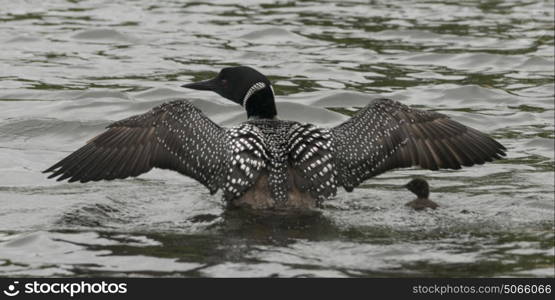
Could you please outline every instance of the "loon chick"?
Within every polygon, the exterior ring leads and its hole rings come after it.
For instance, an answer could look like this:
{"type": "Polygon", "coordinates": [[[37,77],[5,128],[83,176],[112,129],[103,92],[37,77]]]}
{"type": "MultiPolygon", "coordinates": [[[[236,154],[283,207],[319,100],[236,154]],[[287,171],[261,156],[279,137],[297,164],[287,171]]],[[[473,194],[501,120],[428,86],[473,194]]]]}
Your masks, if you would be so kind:
{"type": "Polygon", "coordinates": [[[438,204],[428,199],[429,195],[429,186],[426,180],[419,178],[415,178],[405,185],[406,188],[412,192],[417,195],[417,198],[405,204],[405,205],[410,207],[416,210],[421,210],[426,208],[430,208],[435,209],[440,206],[438,204]]]}
{"type": "Polygon", "coordinates": [[[248,120],[237,126],[229,128],[220,127],[186,100],[177,100],[160,105],[148,112],[112,123],[105,131],[89,141],[82,147],[43,172],[52,172],[49,178],[83,182],[124,178],[138,176],[154,168],[170,169],[199,181],[213,194],[221,189],[228,207],[248,207],[256,209],[308,209],[316,207],[324,200],[335,195],[339,186],[350,192],[366,180],[391,169],[417,166],[431,170],[460,168],[498,159],[505,155],[505,148],[492,138],[474,129],[465,126],[440,113],[418,110],[388,99],[378,99],[370,103],[347,121],[333,128],[319,128],[312,124],[278,120],[273,90],[268,79],[253,68],[240,66],[222,69],[216,77],[210,80],[182,85],[187,88],[213,91],[245,108],[248,120]]]}

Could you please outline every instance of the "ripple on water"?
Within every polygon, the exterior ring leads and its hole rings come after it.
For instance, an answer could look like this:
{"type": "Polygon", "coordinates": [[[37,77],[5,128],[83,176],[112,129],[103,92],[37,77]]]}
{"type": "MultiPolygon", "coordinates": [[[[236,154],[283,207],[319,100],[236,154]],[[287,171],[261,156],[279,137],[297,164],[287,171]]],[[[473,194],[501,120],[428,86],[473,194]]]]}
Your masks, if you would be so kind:
{"type": "Polygon", "coordinates": [[[265,44],[281,44],[285,43],[300,44],[309,44],[316,43],[307,38],[289,31],[287,29],[276,27],[271,27],[265,29],[253,31],[240,36],[240,38],[253,42],[265,44]]]}
{"type": "Polygon", "coordinates": [[[123,33],[117,30],[111,29],[92,29],[88,30],[84,30],[75,34],[72,36],[74,39],[87,40],[98,42],[102,42],[111,43],[115,42],[136,43],[140,41],[138,38],[132,36],[131,34],[123,33]]]}
{"type": "Polygon", "coordinates": [[[139,236],[118,235],[105,237],[95,232],[66,233],[38,231],[30,233],[15,234],[4,238],[0,245],[3,257],[9,261],[6,267],[10,274],[18,275],[45,276],[68,276],[75,275],[83,271],[99,275],[108,275],[129,274],[142,275],[162,273],[169,274],[189,271],[203,265],[195,263],[179,262],[171,258],[158,258],[153,256],[116,254],[118,247],[125,246],[141,247],[156,246],[158,242],[139,236]],[[15,265],[9,262],[18,262],[15,265]],[[49,260],[44,260],[45,256],[49,260]]]}

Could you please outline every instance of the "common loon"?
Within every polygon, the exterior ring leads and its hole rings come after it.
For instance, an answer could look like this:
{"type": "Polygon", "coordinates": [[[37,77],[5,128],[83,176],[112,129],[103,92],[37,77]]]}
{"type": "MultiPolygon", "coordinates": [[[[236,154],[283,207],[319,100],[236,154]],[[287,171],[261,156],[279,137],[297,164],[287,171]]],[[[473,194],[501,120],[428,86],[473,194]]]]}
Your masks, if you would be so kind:
{"type": "Polygon", "coordinates": [[[405,185],[406,188],[412,192],[417,195],[417,198],[405,204],[405,205],[410,207],[416,210],[421,210],[427,208],[435,209],[440,206],[433,201],[429,200],[429,186],[426,180],[419,178],[415,178],[405,185]]]}
{"type": "Polygon", "coordinates": [[[318,207],[323,200],[335,195],[338,187],[351,191],[364,181],[391,169],[418,166],[429,170],[456,169],[498,159],[505,155],[505,148],[495,140],[476,130],[465,126],[440,113],[414,109],[390,99],[378,99],[370,103],[348,120],[334,128],[320,128],[312,124],[278,120],[272,86],[265,76],[252,68],[241,66],[222,69],[215,79],[182,85],[190,89],[213,91],[245,108],[248,120],[234,127],[226,128],[219,126],[186,100],[176,100],[155,107],[151,111],[112,123],[107,130],[89,141],[82,147],[43,172],[52,172],[49,178],[83,182],[124,178],[138,176],[154,168],[170,169],[199,181],[213,194],[221,189],[228,207],[248,207],[256,209],[308,209],[318,207]]]}

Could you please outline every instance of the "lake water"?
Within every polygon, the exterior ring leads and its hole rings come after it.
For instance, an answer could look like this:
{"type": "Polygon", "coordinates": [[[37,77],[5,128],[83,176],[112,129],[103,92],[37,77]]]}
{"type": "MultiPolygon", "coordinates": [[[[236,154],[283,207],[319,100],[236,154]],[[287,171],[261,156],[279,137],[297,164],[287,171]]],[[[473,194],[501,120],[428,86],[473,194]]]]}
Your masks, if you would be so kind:
{"type": "Polygon", "coordinates": [[[340,277],[429,276],[554,276],[554,1],[336,1],[223,1],[213,2],[151,1],[0,1],[0,276],[180,276],[205,277],[240,276],[336,276],[340,277]],[[348,114],[381,95],[418,108],[440,111],[465,124],[492,135],[508,148],[507,159],[457,171],[396,170],[373,178],[351,193],[341,192],[318,213],[310,216],[268,216],[224,211],[220,195],[212,196],[199,184],[174,172],[155,170],[134,179],[82,184],[61,183],[46,179],[42,171],[102,131],[110,122],[143,112],[163,102],[176,97],[188,98],[219,124],[230,126],[246,119],[241,108],[212,93],[182,89],[181,84],[214,76],[224,66],[251,65],[270,77],[276,92],[280,117],[330,127],[346,120],[348,114]],[[413,212],[403,205],[414,196],[401,186],[418,174],[431,182],[431,199],[440,204],[438,211],[413,212]]]}

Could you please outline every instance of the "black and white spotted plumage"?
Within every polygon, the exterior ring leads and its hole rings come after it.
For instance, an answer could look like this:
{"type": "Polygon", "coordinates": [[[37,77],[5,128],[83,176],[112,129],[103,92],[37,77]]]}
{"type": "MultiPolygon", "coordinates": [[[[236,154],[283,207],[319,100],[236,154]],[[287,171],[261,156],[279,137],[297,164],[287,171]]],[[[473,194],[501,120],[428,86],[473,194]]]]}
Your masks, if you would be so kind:
{"type": "Polygon", "coordinates": [[[266,140],[262,133],[257,127],[247,123],[227,130],[227,138],[229,142],[229,147],[231,151],[229,155],[229,161],[222,161],[221,164],[229,164],[226,169],[226,177],[223,185],[224,199],[229,201],[242,195],[252,186],[262,171],[266,169],[270,157],[267,151],[266,140]]]}
{"type": "Polygon", "coordinates": [[[299,187],[303,190],[308,191],[315,199],[324,200],[336,194],[336,170],[333,159],[334,153],[334,147],[331,134],[328,129],[319,128],[311,124],[296,124],[290,133],[288,147],[289,156],[293,169],[300,174],[299,187]]]}
{"type": "Polygon", "coordinates": [[[174,170],[195,179],[207,187],[211,193],[215,193],[223,182],[222,174],[225,166],[222,162],[228,161],[228,137],[226,129],[222,128],[210,120],[197,108],[185,100],[177,100],[159,106],[144,114],[135,116],[108,125],[108,130],[94,138],[85,145],[45,171],[53,173],[48,178],[58,177],[58,181],[66,179],[70,182],[78,181],[83,182],[126,178],[132,176],[137,176],[150,170],[154,167],[174,170]]]}
{"type": "Polygon", "coordinates": [[[435,170],[441,168],[458,169],[462,166],[481,164],[504,155],[503,146],[482,133],[451,120],[442,114],[411,109],[406,106],[388,99],[379,99],[364,108],[346,122],[331,129],[319,128],[311,124],[269,119],[255,119],[231,128],[223,128],[213,122],[186,100],[178,100],[158,106],[147,113],[122,120],[109,125],[107,131],[94,138],[82,147],[45,171],[54,173],[48,177],[82,182],[115,179],[141,175],[154,167],[174,170],[195,179],[204,185],[213,193],[221,189],[227,202],[240,197],[255,184],[261,173],[267,174],[270,193],[276,206],[282,205],[288,201],[288,191],[294,183],[300,191],[308,193],[316,200],[324,200],[335,195],[339,185],[349,191],[364,181],[391,169],[414,166],[435,170]]]}
{"type": "Polygon", "coordinates": [[[338,169],[338,184],[342,186],[349,191],[364,181],[391,169],[415,166],[430,170],[447,169],[459,169],[463,166],[470,166],[498,159],[505,155],[505,148],[492,138],[474,129],[465,126],[440,113],[412,109],[398,102],[387,99],[377,99],[344,123],[331,129],[335,147],[334,159],[338,169]]]}
{"type": "Polygon", "coordinates": [[[327,170],[331,170],[331,165],[323,165],[331,159],[331,136],[325,129],[321,129],[309,124],[302,125],[298,122],[263,119],[254,119],[229,129],[230,140],[232,145],[231,165],[224,190],[225,198],[229,200],[242,195],[256,180],[261,172],[265,171],[268,177],[269,190],[273,199],[277,205],[285,203],[288,199],[288,191],[293,184],[297,184],[301,191],[309,192],[315,198],[322,198],[335,194],[329,190],[336,187],[332,185],[333,177],[327,170]],[[296,183],[291,176],[291,171],[296,175],[296,183]]]}
{"type": "Polygon", "coordinates": [[[344,123],[332,128],[320,128],[315,125],[277,119],[273,91],[267,78],[253,69],[246,67],[224,68],[217,77],[210,80],[184,85],[189,88],[213,91],[245,107],[249,120],[232,128],[223,128],[213,122],[186,100],[177,100],[159,106],[144,114],[131,117],[109,125],[106,131],[91,140],[85,145],[45,171],[53,173],[48,178],[84,182],[137,176],[154,168],[170,169],[195,179],[207,187],[212,194],[222,189],[223,199],[236,206],[246,205],[257,208],[312,208],[322,201],[335,195],[340,186],[350,191],[366,180],[391,169],[415,166],[433,170],[448,168],[455,169],[497,159],[505,155],[505,147],[486,135],[452,120],[443,114],[413,109],[389,99],[378,99],[369,104],[344,123]]]}

